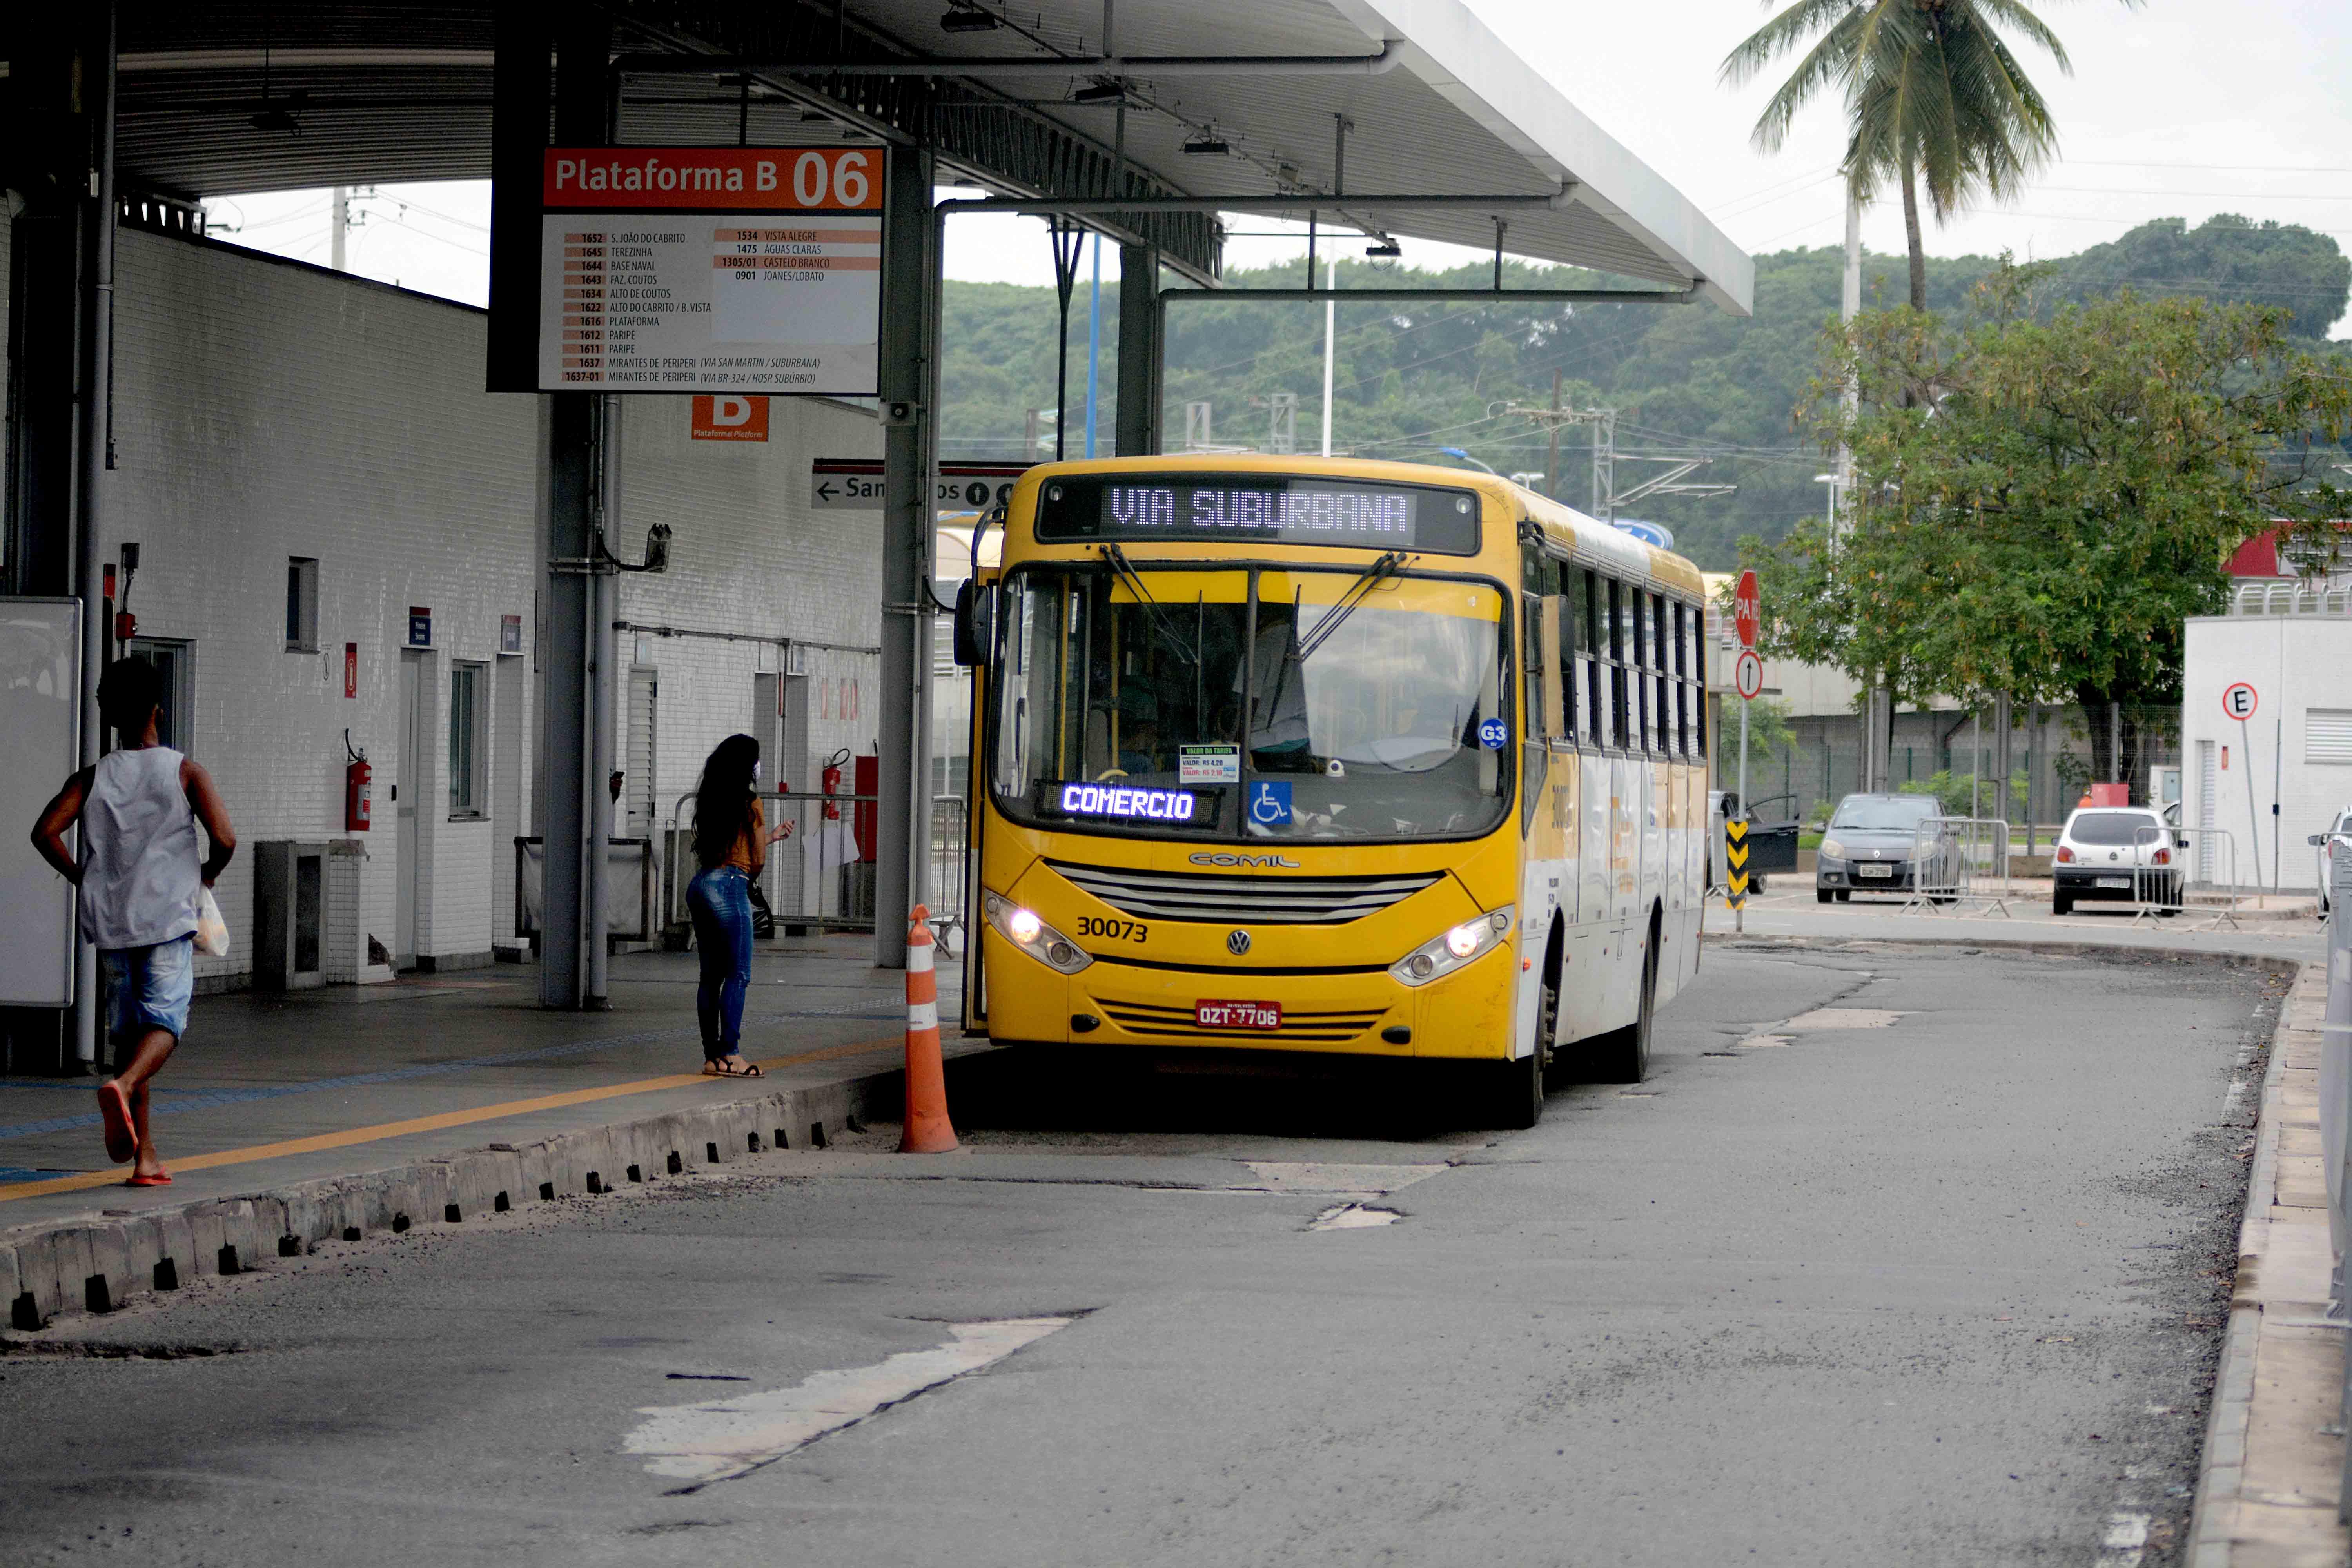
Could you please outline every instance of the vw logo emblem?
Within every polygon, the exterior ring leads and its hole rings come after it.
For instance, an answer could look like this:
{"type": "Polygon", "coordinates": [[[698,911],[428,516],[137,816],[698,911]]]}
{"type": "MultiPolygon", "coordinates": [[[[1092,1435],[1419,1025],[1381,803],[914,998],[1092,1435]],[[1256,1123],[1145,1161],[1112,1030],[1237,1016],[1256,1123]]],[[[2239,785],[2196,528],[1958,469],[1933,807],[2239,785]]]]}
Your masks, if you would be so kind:
{"type": "Polygon", "coordinates": [[[1251,950],[1252,940],[1248,932],[1243,930],[1234,930],[1228,933],[1225,943],[1230,953],[1235,956],[1244,955],[1251,950]]]}

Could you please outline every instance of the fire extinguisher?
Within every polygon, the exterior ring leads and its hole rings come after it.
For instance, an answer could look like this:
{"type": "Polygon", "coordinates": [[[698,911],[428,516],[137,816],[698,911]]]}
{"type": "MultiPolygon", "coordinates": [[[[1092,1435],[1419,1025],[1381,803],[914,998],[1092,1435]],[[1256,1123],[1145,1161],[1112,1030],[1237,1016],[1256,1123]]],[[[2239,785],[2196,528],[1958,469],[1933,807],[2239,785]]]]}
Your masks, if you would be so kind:
{"type": "Polygon", "coordinates": [[[346,748],[350,757],[346,772],[345,830],[351,832],[368,831],[370,826],[372,804],[372,769],[364,753],[352,748],[348,728],[345,732],[346,748]]]}
{"type": "MultiPolygon", "coordinates": [[[[832,755],[822,773],[822,793],[830,798],[839,791],[843,782],[845,764],[850,760],[851,752],[844,747],[832,755]]],[[[828,820],[840,820],[840,805],[828,797],[823,809],[824,816],[828,820]]]]}

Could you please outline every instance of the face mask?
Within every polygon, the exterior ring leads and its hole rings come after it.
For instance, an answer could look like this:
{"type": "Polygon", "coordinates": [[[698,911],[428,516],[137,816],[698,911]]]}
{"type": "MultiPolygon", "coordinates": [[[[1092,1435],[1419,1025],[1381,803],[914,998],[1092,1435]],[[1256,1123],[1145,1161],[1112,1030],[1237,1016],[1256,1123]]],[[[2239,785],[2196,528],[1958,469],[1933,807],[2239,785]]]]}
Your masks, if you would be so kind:
{"type": "Polygon", "coordinates": [[[755,761],[751,771],[751,778],[755,784],[761,780],[762,768],[761,762],[755,761]]]}

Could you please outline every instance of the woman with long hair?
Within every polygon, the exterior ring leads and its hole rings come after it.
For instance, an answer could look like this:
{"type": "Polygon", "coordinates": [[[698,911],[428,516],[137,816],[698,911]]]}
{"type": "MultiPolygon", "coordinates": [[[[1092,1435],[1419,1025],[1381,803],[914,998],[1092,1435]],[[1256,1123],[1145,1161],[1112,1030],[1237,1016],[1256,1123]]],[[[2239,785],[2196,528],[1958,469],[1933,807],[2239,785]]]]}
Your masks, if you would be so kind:
{"type": "Polygon", "coordinates": [[[740,1053],[740,1025],[750,974],[753,926],[749,889],[764,867],[766,847],[790,835],[790,823],[768,829],[756,793],[761,772],[758,741],[740,732],[722,741],[708,757],[698,788],[693,847],[699,869],[687,893],[700,963],[698,1013],[706,1060],[703,1072],[712,1076],[761,1077],[761,1068],[744,1061],[740,1053]]]}

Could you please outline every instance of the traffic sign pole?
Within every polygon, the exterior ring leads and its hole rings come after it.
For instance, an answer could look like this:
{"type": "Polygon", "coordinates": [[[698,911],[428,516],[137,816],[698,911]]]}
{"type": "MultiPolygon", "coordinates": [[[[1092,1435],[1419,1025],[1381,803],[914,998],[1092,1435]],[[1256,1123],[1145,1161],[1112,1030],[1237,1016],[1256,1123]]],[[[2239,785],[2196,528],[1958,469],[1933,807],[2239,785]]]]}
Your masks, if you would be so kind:
{"type": "MultiPolygon", "coordinates": [[[[2250,682],[2237,681],[2225,688],[2221,700],[2226,717],[2236,720],[2241,725],[2241,748],[2247,785],[2250,833],[2250,857],[2257,889],[2257,908],[2264,907],[2264,897],[2260,875],[2259,828],[2250,735],[2248,721],[2258,708],[2259,696],[2250,682]]],[[[2274,843],[2274,884],[2278,881],[2275,868],[2276,847],[2274,843]]]]}
{"type": "MultiPolygon", "coordinates": [[[[1748,700],[1743,697],[1741,700],[1738,763],[1738,818],[1742,830],[1736,837],[1744,851],[1745,827],[1748,820],[1748,700]]],[[[1735,901],[1735,932],[1744,932],[1744,915],[1746,874],[1743,869],[1733,874],[1741,894],[1735,901]]]]}

